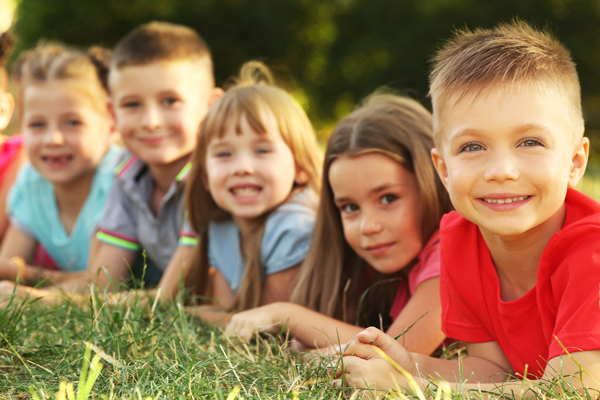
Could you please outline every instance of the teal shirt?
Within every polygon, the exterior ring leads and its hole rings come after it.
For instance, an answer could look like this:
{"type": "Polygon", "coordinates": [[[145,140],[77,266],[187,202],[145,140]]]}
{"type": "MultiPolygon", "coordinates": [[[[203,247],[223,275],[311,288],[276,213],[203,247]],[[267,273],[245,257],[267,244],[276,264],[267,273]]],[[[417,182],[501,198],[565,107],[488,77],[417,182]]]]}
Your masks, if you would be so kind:
{"type": "Polygon", "coordinates": [[[90,243],[98,227],[105,201],[112,185],[116,163],[120,150],[117,146],[109,149],[96,169],[91,188],[70,235],[68,235],[60,219],[53,185],[45,179],[29,163],[22,167],[10,192],[7,204],[7,212],[12,226],[41,244],[62,271],[70,272],[85,271],[88,262],[90,243]]]}

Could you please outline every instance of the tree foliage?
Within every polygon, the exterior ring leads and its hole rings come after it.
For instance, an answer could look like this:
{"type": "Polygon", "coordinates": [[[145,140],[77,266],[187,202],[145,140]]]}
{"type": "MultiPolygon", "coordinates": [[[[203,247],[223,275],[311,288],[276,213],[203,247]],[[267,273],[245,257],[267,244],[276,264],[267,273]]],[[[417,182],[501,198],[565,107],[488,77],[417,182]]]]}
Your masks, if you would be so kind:
{"type": "Polygon", "coordinates": [[[259,59],[268,63],[302,103],[317,126],[333,122],[348,112],[357,101],[377,88],[385,85],[408,93],[426,103],[428,61],[438,46],[456,28],[492,27],[499,22],[518,17],[542,27],[546,27],[569,47],[578,66],[582,87],[588,134],[594,136],[600,128],[600,59],[600,2],[593,0],[269,0],[21,0],[14,29],[20,40],[19,49],[31,47],[42,37],[81,46],[99,44],[110,47],[134,27],[152,20],[161,20],[187,25],[197,30],[213,49],[217,81],[220,85],[230,76],[235,74],[243,62],[250,59],[259,59]]]}

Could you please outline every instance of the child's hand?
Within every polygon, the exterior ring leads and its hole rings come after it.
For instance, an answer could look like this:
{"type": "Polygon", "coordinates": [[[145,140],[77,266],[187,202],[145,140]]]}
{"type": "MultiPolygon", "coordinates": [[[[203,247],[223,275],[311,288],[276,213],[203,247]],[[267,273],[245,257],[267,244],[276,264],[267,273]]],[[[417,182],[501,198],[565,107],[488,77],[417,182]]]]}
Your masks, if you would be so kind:
{"type": "Polygon", "coordinates": [[[265,332],[273,334],[278,333],[280,326],[280,322],[277,316],[277,311],[278,303],[273,303],[268,305],[235,314],[231,318],[231,320],[227,326],[225,332],[226,336],[238,336],[245,341],[249,341],[257,332],[265,332]]]}
{"type": "Polygon", "coordinates": [[[4,300],[10,298],[12,295],[15,287],[15,283],[11,281],[6,280],[4,281],[0,281],[0,300],[4,300]]]}
{"type": "MultiPolygon", "coordinates": [[[[413,376],[417,375],[415,364],[410,353],[392,337],[373,327],[370,327],[358,334],[357,339],[338,348],[338,352],[343,356],[338,368],[337,374],[340,378],[343,373],[347,385],[359,388],[365,388],[370,387],[375,389],[388,390],[396,388],[396,383],[401,387],[409,388],[406,378],[387,360],[374,348],[377,347],[413,376]]],[[[335,383],[341,386],[341,379],[335,383]]],[[[420,378],[415,380],[419,382],[420,378]]]]}

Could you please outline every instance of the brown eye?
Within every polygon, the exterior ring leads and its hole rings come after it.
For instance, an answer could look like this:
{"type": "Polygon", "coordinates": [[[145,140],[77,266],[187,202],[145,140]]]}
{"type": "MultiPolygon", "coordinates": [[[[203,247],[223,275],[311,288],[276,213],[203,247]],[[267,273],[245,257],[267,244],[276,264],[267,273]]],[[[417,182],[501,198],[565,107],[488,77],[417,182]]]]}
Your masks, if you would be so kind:
{"type": "Polygon", "coordinates": [[[356,211],[360,208],[355,204],[349,203],[351,204],[346,204],[342,206],[339,207],[340,211],[344,213],[351,213],[356,211]]]}
{"type": "Polygon", "coordinates": [[[385,205],[390,204],[394,202],[398,199],[398,196],[390,194],[387,194],[381,197],[381,203],[385,205]]]}

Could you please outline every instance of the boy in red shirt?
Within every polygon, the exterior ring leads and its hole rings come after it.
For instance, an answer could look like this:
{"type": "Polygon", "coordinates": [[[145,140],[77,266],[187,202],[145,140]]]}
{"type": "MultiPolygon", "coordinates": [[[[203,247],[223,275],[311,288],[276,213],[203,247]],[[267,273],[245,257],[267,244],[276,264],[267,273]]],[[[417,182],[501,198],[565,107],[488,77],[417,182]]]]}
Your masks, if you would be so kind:
{"type": "Polygon", "coordinates": [[[409,387],[405,378],[373,349],[375,341],[424,387],[428,381],[420,377],[456,382],[455,388],[522,394],[540,379],[547,381],[558,375],[569,377],[574,385],[600,390],[600,204],[573,189],[585,172],[588,156],[589,140],[585,139],[578,76],[568,51],[547,33],[537,31],[519,21],[493,29],[459,32],[437,53],[430,78],[436,148],[432,150],[433,162],[449,193],[456,211],[444,216],[441,225],[441,288],[443,329],[446,335],[466,342],[469,356],[462,360],[442,360],[407,352],[398,342],[374,328],[367,328],[344,352],[344,372],[347,383],[360,388],[370,384],[384,390],[395,387],[392,375],[401,386],[409,387]],[[518,381],[526,375],[531,381],[518,381]]]}

